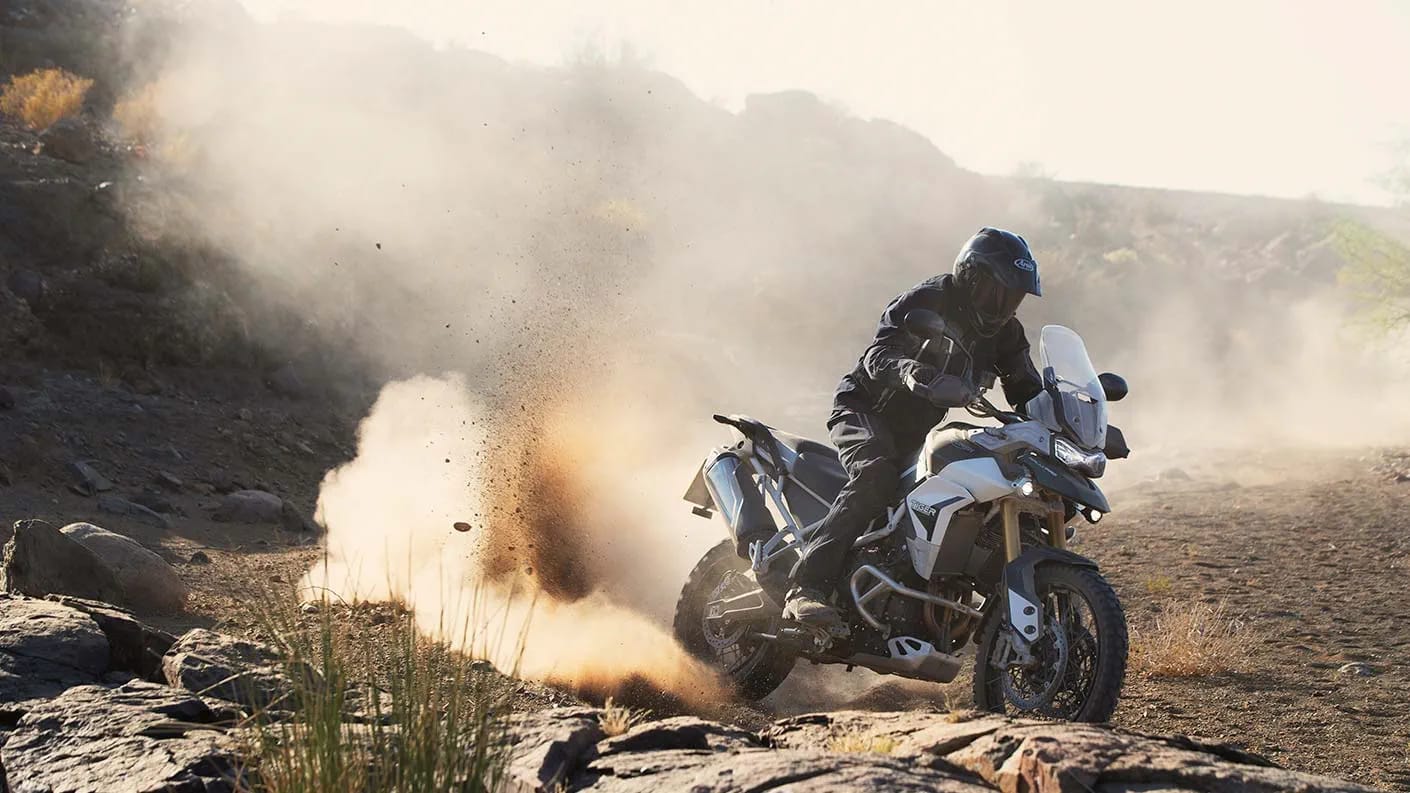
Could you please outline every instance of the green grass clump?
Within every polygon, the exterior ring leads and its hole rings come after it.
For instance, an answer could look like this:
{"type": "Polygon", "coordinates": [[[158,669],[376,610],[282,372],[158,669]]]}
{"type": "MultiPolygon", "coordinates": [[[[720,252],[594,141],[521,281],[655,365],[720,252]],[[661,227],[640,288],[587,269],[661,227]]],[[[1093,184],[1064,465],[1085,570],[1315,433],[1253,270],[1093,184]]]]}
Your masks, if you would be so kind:
{"type": "Polygon", "coordinates": [[[396,608],[390,621],[369,625],[360,624],[355,611],[323,603],[312,625],[300,621],[298,609],[267,609],[264,632],[274,635],[286,657],[295,692],[275,709],[255,714],[248,725],[245,777],[248,793],[300,793],[490,791],[501,789],[512,750],[507,729],[512,682],[487,665],[420,634],[411,611],[396,608]],[[299,673],[310,666],[318,674],[299,673]]]}

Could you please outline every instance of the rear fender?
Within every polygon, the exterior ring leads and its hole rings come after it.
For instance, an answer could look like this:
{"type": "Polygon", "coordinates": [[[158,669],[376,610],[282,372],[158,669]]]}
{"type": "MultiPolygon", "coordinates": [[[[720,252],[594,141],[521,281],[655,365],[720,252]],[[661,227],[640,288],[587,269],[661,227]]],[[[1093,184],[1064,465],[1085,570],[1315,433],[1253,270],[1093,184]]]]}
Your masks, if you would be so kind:
{"type": "Polygon", "coordinates": [[[1059,563],[1097,569],[1098,565],[1092,560],[1067,550],[1044,546],[1033,546],[1024,550],[1017,559],[1007,564],[1003,571],[1002,584],[1007,604],[1009,622],[1017,636],[1030,643],[1041,635],[1044,618],[1041,603],[1036,593],[1035,578],[1036,569],[1041,565],[1059,563]]]}

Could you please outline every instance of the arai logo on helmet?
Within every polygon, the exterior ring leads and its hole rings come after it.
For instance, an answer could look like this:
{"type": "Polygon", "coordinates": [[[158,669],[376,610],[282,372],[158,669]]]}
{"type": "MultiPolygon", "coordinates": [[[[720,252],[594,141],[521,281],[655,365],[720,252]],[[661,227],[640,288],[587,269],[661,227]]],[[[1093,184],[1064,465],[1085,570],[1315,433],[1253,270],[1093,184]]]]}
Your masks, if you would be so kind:
{"type": "Polygon", "coordinates": [[[1013,261],[1014,266],[1022,270],[1031,272],[1036,269],[1036,264],[1034,261],[1027,259],[1020,258],[1013,261]]]}

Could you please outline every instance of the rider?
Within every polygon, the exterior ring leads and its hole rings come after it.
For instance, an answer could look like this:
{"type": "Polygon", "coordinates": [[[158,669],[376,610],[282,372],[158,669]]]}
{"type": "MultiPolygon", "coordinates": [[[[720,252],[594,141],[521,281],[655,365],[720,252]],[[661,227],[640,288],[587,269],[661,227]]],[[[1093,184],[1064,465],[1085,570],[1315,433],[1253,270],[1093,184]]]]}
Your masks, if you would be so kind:
{"type": "Polygon", "coordinates": [[[1013,232],[985,227],[963,244],[951,273],[928,279],[892,300],[883,314],[877,332],[855,369],[843,378],[837,390],[828,429],[850,478],[805,551],[785,605],[785,617],[821,627],[837,624],[838,614],[828,601],[842,570],[846,551],[875,517],[891,504],[899,488],[900,471],[921,446],[928,431],[942,420],[948,408],[967,405],[979,395],[977,384],[963,375],[967,368],[977,375],[991,372],[1001,377],[1007,401],[1019,409],[1042,390],[1041,380],[1028,355],[1029,345],[1015,311],[1026,294],[1041,295],[1036,262],[1025,240],[1013,232]],[[938,355],[927,347],[922,357],[921,342],[903,328],[905,314],[920,308],[939,314],[973,357],[972,363],[961,354],[938,355]]]}

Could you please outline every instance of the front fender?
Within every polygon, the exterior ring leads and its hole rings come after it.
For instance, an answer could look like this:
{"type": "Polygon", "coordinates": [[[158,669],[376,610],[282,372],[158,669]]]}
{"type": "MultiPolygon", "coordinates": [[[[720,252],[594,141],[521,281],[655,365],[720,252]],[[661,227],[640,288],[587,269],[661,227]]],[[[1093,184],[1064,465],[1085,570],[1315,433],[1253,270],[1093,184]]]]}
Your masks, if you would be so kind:
{"type": "Polygon", "coordinates": [[[1023,551],[1020,556],[1005,566],[1002,577],[1002,585],[1007,603],[1009,622],[1018,637],[1030,642],[1041,636],[1043,621],[1042,604],[1036,594],[1035,575],[1037,567],[1043,564],[1061,563],[1097,569],[1098,565],[1093,560],[1070,551],[1049,546],[1031,546],[1023,551]]]}

